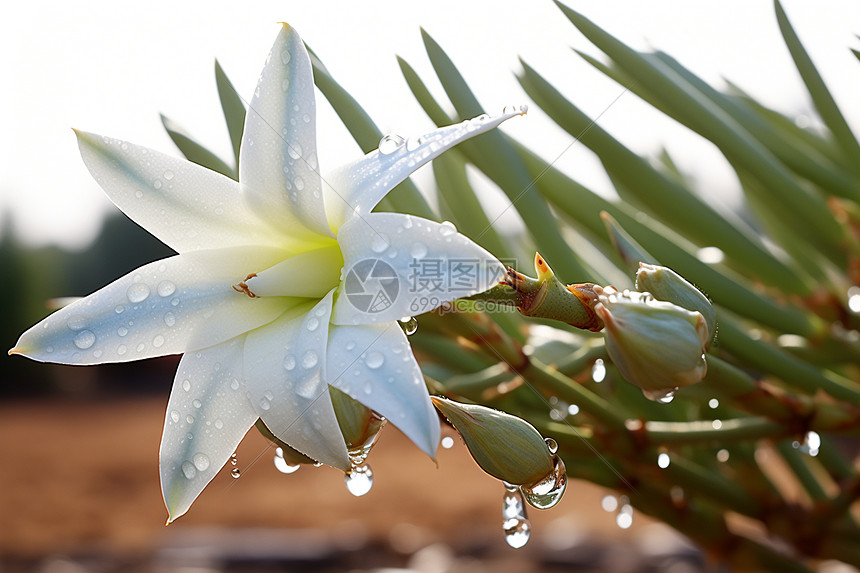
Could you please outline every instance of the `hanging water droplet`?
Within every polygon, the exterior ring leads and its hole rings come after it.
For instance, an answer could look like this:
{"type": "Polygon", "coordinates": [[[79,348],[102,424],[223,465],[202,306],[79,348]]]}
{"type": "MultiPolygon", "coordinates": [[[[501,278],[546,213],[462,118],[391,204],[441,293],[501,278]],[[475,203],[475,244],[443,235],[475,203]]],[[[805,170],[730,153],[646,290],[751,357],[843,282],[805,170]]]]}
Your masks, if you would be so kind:
{"type": "Polygon", "coordinates": [[[77,348],[84,350],[92,347],[96,340],[96,336],[92,331],[88,330],[82,330],[74,337],[74,343],[77,348]]]}
{"type": "Polygon", "coordinates": [[[129,301],[134,304],[141,302],[150,296],[150,287],[144,283],[137,282],[131,285],[128,289],[126,294],[129,301]]]}
{"type": "Polygon", "coordinates": [[[282,448],[278,447],[275,452],[273,461],[276,468],[279,472],[286,474],[290,474],[295,472],[300,468],[300,464],[293,465],[286,461],[283,456],[283,452],[282,448]]]}
{"type": "Polygon", "coordinates": [[[365,495],[371,490],[373,482],[373,472],[369,465],[355,466],[345,475],[345,482],[348,490],[352,495],[357,497],[365,495]]]}
{"type": "Polygon", "coordinates": [[[676,386],[672,388],[668,388],[656,390],[643,390],[643,395],[649,400],[662,404],[667,404],[672,402],[678,389],[676,386]]]}
{"type": "Polygon", "coordinates": [[[418,322],[416,318],[412,317],[401,317],[398,322],[404,333],[408,336],[414,335],[418,328],[418,322]]]}
{"type": "Polygon", "coordinates": [[[404,138],[395,134],[390,134],[383,137],[380,141],[378,147],[379,153],[386,155],[393,153],[404,144],[404,138]]]}
{"type": "Polygon", "coordinates": [[[233,468],[231,471],[231,475],[234,479],[238,479],[241,475],[241,470],[238,468],[233,468]]]}
{"type": "Polygon", "coordinates": [[[372,369],[376,369],[382,366],[385,360],[384,355],[379,352],[373,351],[367,354],[365,361],[366,366],[372,369]]]}
{"type": "Polygon", "coordinates": [[[230,461],[231,465],[236,466],[238,462],[237,458],[237,454],[235,451],[230,457],[230,461]]]}
{"type": "Polygon", "coordinates": [[[547,444],[548,450],[551,454],[555,455],[558,451],[558,443],[550,437],[545,438],[545,443],[547,444]]]}
{"type": "Polygon", "coordinates": [[[547,509],[556,505],[561,499],[565,491],[567,482],[566,471],[564,463],[558,455],[553,456],[553,470],[543,478],[537,482],[528,486],[521,486],[521,490],[527,502],[532,506],[538,509],[547,509]]]}
{"type": "Polygon", "coordinates": [[[455,442],[454,438],[450,436],[444,436],[441,441],[441,445],[444,449],[448,449],[452,448],[455,442]]]}
{"type": "Polygon", "coordinates": [[[375,232],[371,240],[371,249],[376,253],[381,253],[385,251],[390,245],[389,237],[383,233],[375,232]]]}
{"type": "Polygon", "coordinates": [[[592,379],[595,383],[601,383],[605,379],[606,375],[606,368],[603,359],[598,358],[595,362],[593,366],[591,375],[592,379]]]}
{"type": "Polygon", "coordinates": [[[523,495],[519,488],[516,486],[503,482],[505,488],[502,505],[503,527],[506,542],[513,548],[522,548],[529,540],[531,527],[527,518],[525,505],[523,501],[523,495]]]}

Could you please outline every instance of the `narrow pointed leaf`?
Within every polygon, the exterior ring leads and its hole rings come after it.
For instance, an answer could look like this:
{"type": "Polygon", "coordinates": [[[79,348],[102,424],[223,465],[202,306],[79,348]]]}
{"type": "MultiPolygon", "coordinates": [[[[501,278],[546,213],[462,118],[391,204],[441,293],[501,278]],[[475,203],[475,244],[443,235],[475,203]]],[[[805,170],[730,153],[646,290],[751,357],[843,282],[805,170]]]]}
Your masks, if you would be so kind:
{"type": "Polygon", "coordinates": [[[238,166],[240,150],[246,114],[245,104],[216,59],[215,68],[216,85],[222,109],[228,130],[234,155],[235,165],[238,166]]]}
{"type": "Polygon", "coordinates": [[[237,170],[228,165],[225,161],[196,141],[180,126],[175,122],[161,114],[161,120],[164,127],[171,139],[183,155],[190,161],[197,164],[222,174],[234,180],[238,180],[237,170]]]}

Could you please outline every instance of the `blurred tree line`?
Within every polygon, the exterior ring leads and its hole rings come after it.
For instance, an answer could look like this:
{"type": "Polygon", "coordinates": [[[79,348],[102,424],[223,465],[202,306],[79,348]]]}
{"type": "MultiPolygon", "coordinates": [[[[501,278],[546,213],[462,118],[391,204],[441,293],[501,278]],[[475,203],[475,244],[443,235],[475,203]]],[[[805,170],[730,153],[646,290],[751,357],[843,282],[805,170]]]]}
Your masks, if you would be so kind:
{"type": "Polygon", "coordinates": [[[16,239],[13,220],[8,216],[0,242],[0,296],[3,318],[0,322],[0,338],[4,351],[0,357],[1,372],[0,397],[58,394],[85,396],[130,392],[169,390],[176,364],[176,358],[154,359],[140,362],[131,368],[124,364],[93,367],[77,367],[38,363],[19,356],[8,356],[6,351],[14,346],[21,333],[53,311],[50,301],[57,298],[85,296],[106,285],[143,264],[173,255],[171,250],[123,215],[117,214],[106,218],[99,235],[87,249],[75,252],[52,246],[37,248],[26,248],[16,239]]]}

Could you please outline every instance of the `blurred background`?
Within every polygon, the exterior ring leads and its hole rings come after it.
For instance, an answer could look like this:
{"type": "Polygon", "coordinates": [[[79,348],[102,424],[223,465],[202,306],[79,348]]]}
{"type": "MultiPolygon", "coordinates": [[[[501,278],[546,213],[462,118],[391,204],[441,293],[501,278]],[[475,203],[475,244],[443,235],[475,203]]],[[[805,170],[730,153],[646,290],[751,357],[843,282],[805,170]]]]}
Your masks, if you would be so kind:
{"type": "MultiPolygon", "coordinates": [[[[247,100],[282,19],[290,22],[384,131],[410,135],[433,129],[401,78],[394,55],[405,57],[424,77],[433,77],[418,32],[422,25],[454,60],[488,111],[529,101],[513,77],[521,56],[632,150],[652,156],[664,147],[710,198],[732,204],[739,195],[733,174],[715,148],[656,112],[585,64],[569,48],[590,48],[551,2],[459,2],[440,0],[425,8],[398,3],[260,2],[248,9],[226,2],[155,2],[117,7],[115,3],[16,3],[0,24],[0,65],[5,87],[0,94],[0,230],[0,341],[10,349],[21,332],[50,312],[59,297],[85,295],[143,264],[172,253],[112,207],[80,161],[71,127],[115,136],[164,151],[176,151],[159,122],[162,112],[226,158],[231,155],[214,83],[215,57],[247,100]]],[[[167,529],[158,483],[157,452],[166,403],[177,360],[171,357],[133,364],[83,368],[38,364],[0,354],[0,509],[0,571],[141,571],[376,570],[386,567],[420,571],[627,570],[698,570],[703,562],[679,536],[637,514],[631,527],[619,528],[615,514],[602,509],[605,493],[590,484],[572,483],[562,503],[549,512],[532,512],[533,539],[523,551],[507,549],[501,537],[500,489],[472,463],[460,442],[440,452],[438,468],[392,429],[386,430],[370,458],[377,477],[373,491],[360,499],[350,496],[336,470],[305,468],[289,477],[276,472],[266,440],[250,433],[238,452],[239,480],[225,473],[209,486],[189,514],[167,529]]],[[[810,105],[779,35],[770,3],[607,2],[569,4],[634,47],[661,48],[718,87],[724,76],[764,102],[806,123],[810,105]]],[[[848,46],[858,48],[860,5],[850,0],[819,4],[785,0],[786,11],[852,125],[859,126],[860,73],[848,46]]],[[[611,184],[591,154],[572,142],[534,107],[527,117],[509,122],[502,128],[584,184],[611,195],[611,184]]],[[[324,170],[356,158],[360,151],[322,97],[318,98],[319,156],[324,170]]],[[[506,198],[473,172],[490,214],[506,211],[506,198]]],[[[520,223],[509,209],[498,224],[514,230],[520,223]]],[[[431,177],[414,176],[432,198],[431,177]]]]}

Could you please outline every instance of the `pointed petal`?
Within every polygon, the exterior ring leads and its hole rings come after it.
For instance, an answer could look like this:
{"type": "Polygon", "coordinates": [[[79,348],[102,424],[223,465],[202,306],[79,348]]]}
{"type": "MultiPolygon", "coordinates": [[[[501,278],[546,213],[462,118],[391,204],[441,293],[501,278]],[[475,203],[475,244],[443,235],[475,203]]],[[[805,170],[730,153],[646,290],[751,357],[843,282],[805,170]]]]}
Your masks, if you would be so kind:
{"type": "Polygon", "coordinates": [[[333,324],[365,324],[392,321],[405,316],[414,316],[436,308],[449,301],[481,292],[497,283],[503,275],[504,267],[496,258],[466,237],[458,233],[451,223],[437,223],[412,216],[393,213],[371,213],[350,220],[339,230],[338,239],[344,258],[343,291],[337,300],[332,320],[333,324]]]}
{"type": "Polygon", "coordinates": [[[312,308],[304,307],[287,313],[276,321],[249,334],[245,347],[245,363],[247,383],[251,401],[259,416],[275,436],[306,455],[323,463],[348,471],[350,466],[347,450],[333,409],[326,382],[326,351],[333,294],[333,290],[312,308]]]}
{"type": "Polygon", "coordinates": [[[264,248],[247,249],[239,248],[191,252],[154,262],[139,268],[98,291],[59,310],[25,332],[13,351],[39,361],[79,365],[129,361],[184,352],[217,344],[274,320],[298,299],[281,298],[252,299],[231,287],[254,270],[267,267],[284,258],[284,252],[278,249],[264,248]]]}
{"type": "Polygon", "coordinates": [[[229,459],[243,437],[258,417],[247,397],[243,376],[243,350],[245,337],[242,336],[192,354],[187,354],[181,359],[168,403],[159,457],[163,497],[169,513],[169,522],[184,514],[191,504],[229,459]]]}
{"type": "Polygon", "coordinates": [[[440,436],[440,426],[437,414],[432,404],[420,369],[413,355],[405,334],[395,323],[355,326],[332,326],[329,339],[327,370],[330,384],[386,418],[397,427],[431,458],[435,458],[440,436]]]}
{"type": "Polygon", "coordinates": [[[263,297],[272,296],[288,296],[320,299],[338,284],[343,263],[340,247],[334,241],[331,246],[302,253],[285,260],[278,264],[261,272],[246,281],[249,288],[255,295],[263,297]]]}
{"type": "Polygon", "coordinates": [[[285,23],[272,48],[247,111],[239,164],[239,179],[254,209],[264,218],[298,236],[308,235],[307,229],[326,236],[331,236],[324,209],[316,150],[315,105],[313,76],[309,58],[300,36],[285,23]]]}
{"type": "Polygon", "coordinates": [[[372,151],[356,162],[344,166],[323,177],[327,212],[332,229],[338,230],[352,214],[363,215],[370,212],[389,191],[420,167],[458,143],[492,129],[511,117],[525,113],[525,106],[514,111],[493,117],[484,115],[456,124],[437,129],[420,137],[410,138],[398,146],[394,138],[382,144],[381,149],[372,151]]]}
{"type": "Polygon", "coordinates": [[[237,181],[181,158],[174,157],[123,141],[85,132],[76,132],[82,157],[89,171],[115,205],[133,220],[167,245],[179,252],[247,245],[265,245],[276,246],[284,244],[283,234],[271,227],[262,223],[243,198],[237,181]]]}

